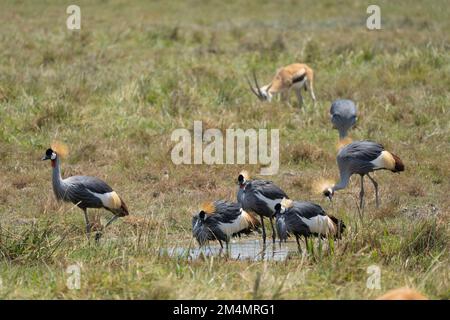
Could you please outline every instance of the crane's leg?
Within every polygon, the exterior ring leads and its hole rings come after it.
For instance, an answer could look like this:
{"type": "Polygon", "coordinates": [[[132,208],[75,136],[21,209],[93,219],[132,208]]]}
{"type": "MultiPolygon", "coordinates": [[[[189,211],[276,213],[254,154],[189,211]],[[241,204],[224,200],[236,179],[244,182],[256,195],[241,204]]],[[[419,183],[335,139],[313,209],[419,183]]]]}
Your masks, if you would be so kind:
{"type": "Polygon", "coordinates": [[[120,217],[116,215],[114,215],[106,224],[104,228],[105,229],[113,222],[118,218],[120,217]]]}
{"type": "Polygon", "coordinates": [[[262,230],[263,244],[267,243],[266,242],[266,233],[264,223],[263,217],[261,214],[260,218],[261,220],[262,230]]]}
{"type": "Polygon", "coordinates": [[[363,209],[364,197],[364,182],[363,184],[364,175],[361,175],[361,182],[360,199],[360,209],[363,209]]]}
{"type": "Polygon", "coordinates": [[[299,105],[299,108],[302,108],[303,104],[303,98],[301,92],[301,88],[295,88],[295,94],[296,94],[299,105]]]}
{"type": "Polygon", "coordinates": [[[301,246],[299,240],[299,236],[297,235],[295,235],[298,248],[299,252],[302,253],[301,246]]]}
{"type": "Polygon", "coordinates": [[[86,227],[86,232],[89,238],[90,230],[91,232],[91,227],[88,216],[87,212],[87,208],[83,208],[82,211],[83,209],[85,219],[86,227]]]}
{"type": "Polygon", "coordinates": [[[223,248],[223,244],[221,240],[218,240],[221,247],[222,250],[223,248]]]}
{"type": "MultiPolygon", "coordinates": [[[[118,218],[120,217],[116,215],[114,215],[106,224],[104,228],[103,227],[103,231],[113,222],[118,218]]],[[[100,240],[100,239],[102,235],[102,231],[100,231],[96,233],[95,238],[96,241],[100,240]]]]}
{"type": "Polygon", "coordinates": [[[376,201],[376,205],[377,209],[379,207],[379,203],[378,188],[378,184],[368,173],[367,175],[372,182],[374,186],[375,190],[376,201]]]}
{"type": "Polygon", "coordinates": [[[275,243],[276,239],[276,231],[274,227],[273,221],[273,217],[270,217],[270,221],[272,230],[272,235],[273,243],[275,243]]]}

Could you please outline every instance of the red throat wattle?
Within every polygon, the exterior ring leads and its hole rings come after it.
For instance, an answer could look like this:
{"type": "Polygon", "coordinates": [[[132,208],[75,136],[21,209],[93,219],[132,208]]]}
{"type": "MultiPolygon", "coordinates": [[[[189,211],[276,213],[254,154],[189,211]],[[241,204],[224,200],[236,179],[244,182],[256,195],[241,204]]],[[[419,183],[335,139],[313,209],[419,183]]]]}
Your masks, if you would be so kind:
{"type": "Polygon", "coordinates": [[[53,168],[56,167],[56,160],[51,160],[51,164],[53,168]]]}

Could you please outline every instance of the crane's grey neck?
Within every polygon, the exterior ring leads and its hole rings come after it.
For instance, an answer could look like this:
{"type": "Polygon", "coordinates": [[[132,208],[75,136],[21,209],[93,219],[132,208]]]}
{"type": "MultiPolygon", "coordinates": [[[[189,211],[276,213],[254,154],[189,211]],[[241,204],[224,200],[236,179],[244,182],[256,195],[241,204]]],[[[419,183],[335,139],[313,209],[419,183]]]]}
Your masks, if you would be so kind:
{"type": "Polygon", "coordinates": [[[340,129],[338,130],[339,132],[339,137],[341,140],[346,138],[347,136],[347,132],[349,132],[345,129],[340,129]]]}
{"type": "Polygon", "coordinates": [[[333,191],[334,191],[338,190],[343,189],[348,185],[350,177],[350,175],[348,172],[344,172],[340,174],[340,181],[332,187],[333,191]]]}
{"type": "Polygon", "coordinates": [[[52,169],[52,178],[53,190],[57,199],[62,199],[65,192],[65,185],[62,179],[60,169],[60,162],[59,157],[56,157],[55,162],[56,162],[52,169]]]}

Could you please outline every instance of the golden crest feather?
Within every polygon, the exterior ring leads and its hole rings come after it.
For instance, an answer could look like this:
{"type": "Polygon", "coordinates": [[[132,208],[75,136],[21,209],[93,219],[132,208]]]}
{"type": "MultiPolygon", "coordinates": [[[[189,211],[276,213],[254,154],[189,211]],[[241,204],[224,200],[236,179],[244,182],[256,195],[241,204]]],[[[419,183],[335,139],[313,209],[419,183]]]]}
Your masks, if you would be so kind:
{"type": "Polygon", "coordinates": [[[246,170],[242,170],[239,174],[243,176],[245,180],[250,180],[250,175],[248,171],[246,170]]]}
{"type": "Polygon", "coordinates": [[[215,213],[216,208],[214,203],[212,202],[206,202],[202,204],[201,209],[203,211],[207,214],[211,214],[215,213]]]}
{"type": "Polygon", "coordinates": [[[281,202],[280,202],[283,207],[285,208],[289,208],[293,207],[293,201],[291,199],[283,198],[281,202]]]}
{"type": "Polygon", "coordinates": [[[255,215],[246,211],[242,209],[241,208],[241,213],[244,218],[253,229],[253,227],[257,227],[260,225],[259,221],[255,216],[255,215]]]}
{"type": "Polygon", "coordinates": [[[315,193],[319,194],[335,185],[335,183],[334,181],[330,179],[320,178],[320,179],[313,182],[313,189],[315,193]]]}
{"type": "Polygon", "coordinates": [[[60,156],[64,158],[68,155],[69,151],[68,146],[65,144],[61,142],[57,141],[53,141],[51,144],[51,149],[54,151],[60,156]]]}

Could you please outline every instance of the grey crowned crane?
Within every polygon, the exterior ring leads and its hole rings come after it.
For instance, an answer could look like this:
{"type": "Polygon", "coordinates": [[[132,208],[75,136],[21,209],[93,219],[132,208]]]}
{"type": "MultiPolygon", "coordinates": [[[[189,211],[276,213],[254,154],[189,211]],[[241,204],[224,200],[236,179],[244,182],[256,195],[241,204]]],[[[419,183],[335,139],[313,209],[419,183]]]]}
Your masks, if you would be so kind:
{"type": "Polygon", "coordinates": [[[339,137],[341,140],[347,137],[348,133],[348,130],[354,126],[356,122],[357,118],[357,108],[355,104],[352,100],[344,99],[340,99],[334,101],[331,106],[330,111],[331,122],[332,122],[334,128],[338,130],[339,134],[339,137]]]}
{"type": "Polygon", "coordinates": [[[291,235],[296,237],[297,244],[300,250],[299,239],[302,235],[305,239],[312,236],[324,238],[325,237],[331,237],[340,239],[345,227],[343,221],[325,213],[325,211],[318,205],[310,202],[298,201],[293,201],[288,199],[284,199],[275,206],[275,213],[277,230],[280,241],[285,241],[291,235]]]}
{"type": "Polygon", "coordinates": [[[273,182],[264,180],[251,180],[247,171],[242,171],[238,177],[238,184],[239,186],[237,196],[238,201],[244,210],[258,214],[260,216],[262,228],[263,243],[266,244],[266,234],[263,217],[269,217],[272,229],[272,238],[275,243],[276,234],[273,222],[274,208],[277,203],[280,203],[283,198],[288,198],[285,192],[278,187],[273,182]]]}
{"type": "Polygon", "coordinates": [[[257,229],[259,224],[256,218],[242,209],[239,204],[220,200],[213,202],[209,202],[202,205],[201,211],[192,218],[192,230],[193,234],[200,246],[204,245],[209,241],[217,240],[223,249],[223,241],[226,243],[227,247],[231,237],[243,234],[248,234],[257,229]]]}
{"type": "MultiPolygon", "coordinates": [[[[52,168],[52,179],[53,189],[56,199],[75,204],[84,212],[86,227],[86,231],[89,236],[91,227],[88,217],[87,208],[103,208],[113,213],[115,215],[106,223],[105,228],[107,227],[115,220],[119,217],[127,216],[129,213],[126,205],[119,195],[107,184],[103,181],[95,177],[87,176],[72,176],[62,180],[60,168],[60,153],[65,153],[60,146],[56,145],[51,148],[47,149],[45,154],[41,160],[50,160],[52,168]],[[57,150],[61,150],[59,153],[57,150]]],[[[98,240],[102,234],[97,232],[96,239],[98,240]]]]}
{"type": "Polygon", "coordinates": [[[378,170],[389,170],[393,172],[399,172],[404,171],[405,167],[401,159],[393,153],[386,151],[382,145],[375,142],[364,140],[366,141],[355,141],[341,148],[337,155],[337,162],[340,173],[340,181],[336,184],[323,190],[323,194],[331,200],[336,190],[344,189],[348,185],[350,177],[354,174],[359,174],[361,178],[360,203],[360,208],[363,209],[364,197],[364,186],[363,181],[366,174],[373,184],[375,189],[376,201],[376,206],[379,207],[378,184],[368,173],[378,170]]]}

